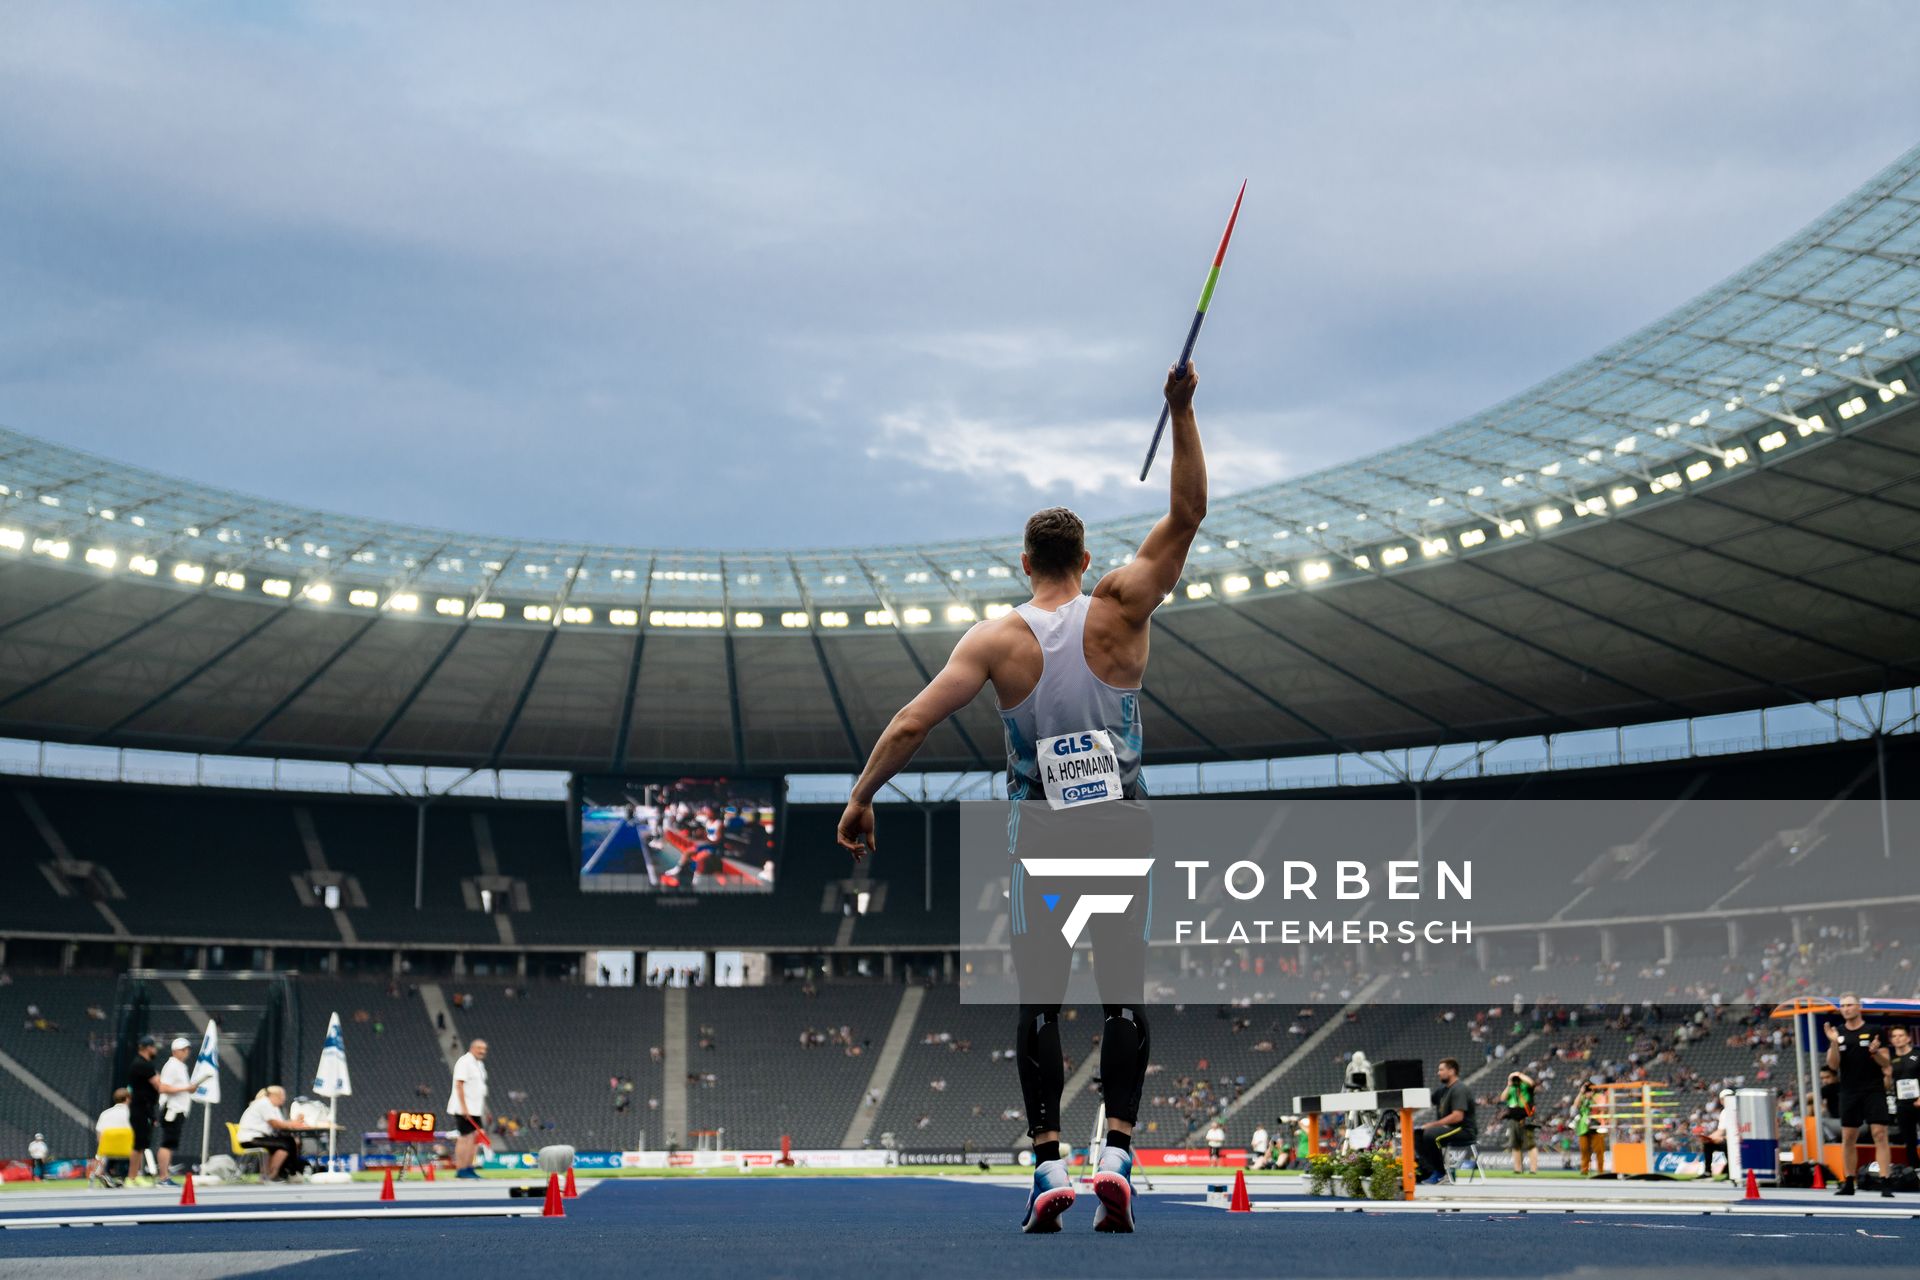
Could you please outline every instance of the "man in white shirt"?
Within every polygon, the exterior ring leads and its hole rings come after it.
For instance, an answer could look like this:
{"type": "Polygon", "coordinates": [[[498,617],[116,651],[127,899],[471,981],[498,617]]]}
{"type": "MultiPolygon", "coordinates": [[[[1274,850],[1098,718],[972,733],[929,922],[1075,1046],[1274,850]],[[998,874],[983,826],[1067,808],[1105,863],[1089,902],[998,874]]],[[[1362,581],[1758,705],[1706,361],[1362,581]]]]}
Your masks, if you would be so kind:
{"type": "Polygon", "coordinates": [[[1266,1158],[1270,1143],[1270,1134],[1264,1125],[1259,1125],[1253,1133],[1250,1144],[1249,1168],[1266,1168],[1266,1158]]]}
{"type": "Polygon", "coordinates": [[[36,1181],[45,1179],[45,1164],[49,1154],[49,1149],[42,1133],[36,1132],[28,1147],[28,1152],[31,1165],[32,1179],[36,1181]]]}
{"type": "Polygon", "coordinates": [[[1206,1143],[1209,1149],[1211,1165],[1217,1166],[1222,1163],[1223,1151],[1226,1141],[1226,1133],[1222,1124],[1217,1119],[1212,1122],[1205,1135],[1206,1143]]]}
{"type": "MultiPolygon", "coordinates": [[[[124,1086],[115,1089],[112,1095],[112,1104],[100,1113],[94,1126],[97,1135],[103,1135],[112,1130],[131,1130],[133,1125],[129,1103],[130,1091],[124,1086]]],[[[111,1186],[119,1186],[119,1180],[130,1171],[125,1168],[116,1171],[109,1167],[109,1162],[95,1155],[92,1176],[111,1186]]],[[[126,1159],[118,1159],[114,1163],[125,1165],[129,1163],[126,1159]]]]}
{"type": "Polygon", "coordinates": [[[299,1127],[286,1119],[282,1109],[287,1098],[282,1086],[272,1085],[261,1091],[243,1113],[237,1128],[237,1135],[242,1146],[260,1147],[268,1151],[263,1176],[268,1182],[304,1173],[305,1163],[299,1155],[298,1139],[293,1132],[299,1127]]]}
{"type": "Polygon", "coordinates": [[[170,1056],[154,1081],[160,1104],[160,1141],[156,1158],[156,1177],[159,1186],[175,1186],[170,1174],[172,1153],[180,1148],[185,1119],[191,1107],[193,1087],[187,1065],[194,1048],[186,1038],[177,1037],[171,1042],[170,1056]]]}
{"type": "Polygon", "coordinates": [[[453,1071],[452,1088],[447,1109],[458,1133],[453,1160],[458,1178],[477,1179],[481,1176],[474,1167],[478,1143],[484,1131],[488,1084],[485,1064],[488,1048],[485,1039],[474,1039],[467,1053],[458,1058],[453,1071]]]}

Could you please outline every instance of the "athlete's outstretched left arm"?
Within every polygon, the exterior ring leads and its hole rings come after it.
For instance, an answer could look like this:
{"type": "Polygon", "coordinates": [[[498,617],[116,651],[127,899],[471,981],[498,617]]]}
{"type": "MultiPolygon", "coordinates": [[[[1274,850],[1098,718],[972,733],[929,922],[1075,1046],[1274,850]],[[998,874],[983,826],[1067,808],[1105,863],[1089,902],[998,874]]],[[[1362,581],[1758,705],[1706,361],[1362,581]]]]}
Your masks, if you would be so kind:
{"type": "Polygon", "coordinates": [[[989,679],[989,642],[982,629],[989,624],[981,623],[970,629],[956,645],[945,668],[912,701],[896,713],[875,746],[838,825],[837,842],[854,852],[856,860],[877,849],[874,839],[873,800],[881,788],[911,760],[933,728],[971,702],[989,679]]]}

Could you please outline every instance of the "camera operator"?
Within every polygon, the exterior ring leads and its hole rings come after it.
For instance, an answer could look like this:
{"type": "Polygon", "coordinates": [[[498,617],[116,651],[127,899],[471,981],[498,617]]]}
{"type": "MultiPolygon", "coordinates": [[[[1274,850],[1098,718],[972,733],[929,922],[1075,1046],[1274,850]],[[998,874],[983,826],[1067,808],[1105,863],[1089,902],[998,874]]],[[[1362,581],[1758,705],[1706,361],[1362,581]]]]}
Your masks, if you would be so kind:
{"type": "Polygon", "coordinates": [[[1847,1197],[1855,1194],[1859,1130],[1869,1128],[1881,1176],[1881,1196],[1891,1198],[1892,1193],[1885,1180],[1890,1170],[1890,1150],[1887,1127],[1887,1079],[1889,1056],[1877,1028],[1865,1022],[1860,998],[1854,993],[1843,994],[1838,1005],[1844,1021],[1840,1026],[1828,1022],[1824,1028],[1828,1044],[1825,1060],[1838,1074],[1844,1181],[1836,1194],[1847,1197]]]}
{"type": "Polygon", "coordinates": [[[1536,1081],[1524,1072],[1516,1070],[1508,1075],[1506,1087],[1499,1100],[1508,1126],[1508,1143],[1515,1175],[1522,1173],[1523,1161],[1530,1157],[1530,1167],[1526,1172],[1539,1174],[1539,1160],[1536,1130],[1534,1123],[1536,1081]]]}

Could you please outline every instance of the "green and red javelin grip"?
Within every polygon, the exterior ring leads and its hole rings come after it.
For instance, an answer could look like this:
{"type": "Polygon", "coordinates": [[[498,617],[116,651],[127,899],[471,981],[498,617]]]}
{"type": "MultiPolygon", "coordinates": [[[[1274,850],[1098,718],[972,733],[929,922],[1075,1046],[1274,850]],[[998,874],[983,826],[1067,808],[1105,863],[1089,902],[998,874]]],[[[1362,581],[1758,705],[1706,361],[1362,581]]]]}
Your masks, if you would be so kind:
{"type": "MultiPolygon", "coordinates": [[[[1222,268],[1246,186],[1244,180],[1213,260],[1176,368],[1176,375],[1184,376],[1222,268]]],[[[1151,468],[1168,421],[1169,409],[1163,404],[1139,478],[1144,482],[1151,468]]]]}

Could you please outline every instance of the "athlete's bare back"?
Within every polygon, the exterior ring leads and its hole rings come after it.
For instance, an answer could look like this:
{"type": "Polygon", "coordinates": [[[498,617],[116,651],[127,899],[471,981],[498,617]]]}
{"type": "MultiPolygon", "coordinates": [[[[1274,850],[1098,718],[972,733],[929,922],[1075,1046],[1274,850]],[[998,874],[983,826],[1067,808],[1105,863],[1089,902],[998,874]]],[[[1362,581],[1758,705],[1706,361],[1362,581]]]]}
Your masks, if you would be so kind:
{"type": "MultiPolygon", "coordinates": [[[[1169,510],[1151,529],[1133,558],[1099,579],[1090,599],[1084,631],[1085,654],[1090,671],[1104,683],[1124,689],[1140,686],[1147,668],[1151,614],[1177,585],[1206,509],[1208,480],[1192,403],[1198,375],[1190,363],[1182,378],[1170,369],[1165,388],[1171,418],[1172,448],[1169,510]]],[[[958,641],[945,668],[894,718],[876,744],[838,826],[837,841],[859,857],[874,849],[872,803],[879,789],[908,762],[933,728],[961,709],[991,683],[1000,708],[1014,708],[1033,692],[1042,674],[1041,645],[1017,611],[976,624],[958,641]]],[[[1021,565],[1031,578],[1033,606],[1050,612],[1078,596],[1090,560],[1076,534],[1077,562],[1041,572],[1024,552],[1021,565]]]]}

